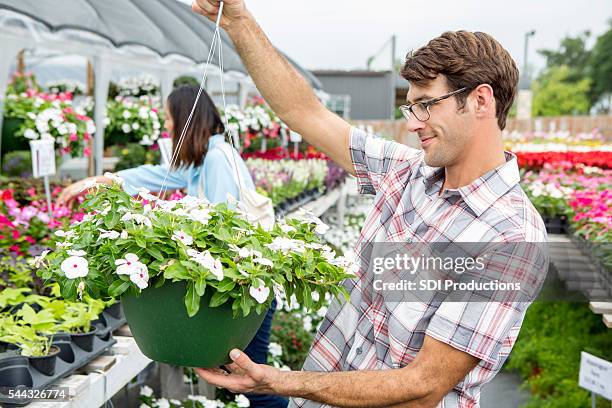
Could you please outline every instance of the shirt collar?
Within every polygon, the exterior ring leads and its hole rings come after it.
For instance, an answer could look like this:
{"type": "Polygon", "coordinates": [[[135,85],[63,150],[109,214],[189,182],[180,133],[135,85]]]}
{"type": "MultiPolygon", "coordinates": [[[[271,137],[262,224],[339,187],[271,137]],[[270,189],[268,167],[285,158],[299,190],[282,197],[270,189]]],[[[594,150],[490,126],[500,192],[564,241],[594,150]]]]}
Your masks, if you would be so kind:
{"type": "MultiPolygon", "coordinates": [[[[520,176],[518,164],[516,156],[510,152],[505,152],[506,163],[488,172],[471,183],[456,190],[450,190],[450,192],[455,192],[461,195],[468,206],[472,209],[476,216],[479,216],[488,208],[513,187],[520,182],[520,176]]],[[[439,181],[444,179],[444,168],[435,167],[431,167],[422,162],[420,169],[421,174],[423,175],[426,189],[429,192],[433,185],[439,181]]],[[[435,189],[435,194],[437,194],[439,189],[435,189]]]]}

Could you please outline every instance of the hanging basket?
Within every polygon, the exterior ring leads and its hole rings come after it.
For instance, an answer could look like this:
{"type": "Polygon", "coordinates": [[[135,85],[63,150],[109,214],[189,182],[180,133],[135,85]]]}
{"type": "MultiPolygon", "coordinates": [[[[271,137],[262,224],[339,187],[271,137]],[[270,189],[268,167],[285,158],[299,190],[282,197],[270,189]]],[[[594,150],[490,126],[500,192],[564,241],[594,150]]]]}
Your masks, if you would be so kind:
{"type": "Polygon", "coordinates": [[[15,135],[25,120],[18,118],[4,117],[2,129],[2,155],[14,151],[29,151],[30,149],[29,140],[22,136],[17,136],[15,135]]]}
{"type": "Polygon", "coordinates": [[[126,319],[136,342],[143,354],[155,361],[186,367],[217,367],[230,363],[229,353],[233,348],[244,349],[254,337],[265,316],[265,310],[260,316],[253,311],[248,316],[234,319],[230,302],[215,308],[208,307],[212,293],[210,289],[201,299],[199,312],[191,318],[186,313],[184,301],[186,286],[183,282],[172,283],[166,282],[161,288],[150,287],[138,296],[124,295],[121,299],[126,319]]]}

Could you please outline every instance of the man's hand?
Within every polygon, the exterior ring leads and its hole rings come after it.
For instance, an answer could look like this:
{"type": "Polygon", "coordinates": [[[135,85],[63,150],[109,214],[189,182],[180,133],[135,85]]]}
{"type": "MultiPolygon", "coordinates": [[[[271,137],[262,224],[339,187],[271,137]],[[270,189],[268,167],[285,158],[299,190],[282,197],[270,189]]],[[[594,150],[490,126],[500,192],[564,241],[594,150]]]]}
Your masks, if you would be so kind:
{"type": "MultiPolygon", "coordinates": [[[[239,20],[247,15],[247,11],[243,0],[224,0],[224,4],[223,15],[220,24],[225,29],[229,28],[232,23],[239,20]]],[[[219,11],[220,0],[194,0],[192,4],[192,9],[193,11],[206,17],[213,21],[216,21],[219,11]]]]}
{"type": "Polygon", "coordinates": [[[258,393],[271,394],[275,393],[274,387],[274,383],[280,374],[280,370],[266,365],[254,363],[244,352],[235,349],[230,352],[230,358],[235,362],[226,367],[232,373],[228,373],[220,369],[207,369],[199,368],[195,369],[198,375],[210,384],[227,389],[234,393],[258,393]]]}
{"type": "MultiPolygon", "coordinates": [[[[354,173],[354,168],[350,157],[349,144],[350,125],[337,115],[331,112],[320,102],[307,82],[301,75],[276,49],[270,42],[247,9],[243,0],[224,0],[223,15],[220,23],[232,40],[247,70],[261,93],[272,109],[290,129],[302,135],[305,140],[326,154],[350,173],[354,173]]],[[[191,7],[195,12],[215,21],[219,11],[220,0],[194,0],[191,7]]]]}

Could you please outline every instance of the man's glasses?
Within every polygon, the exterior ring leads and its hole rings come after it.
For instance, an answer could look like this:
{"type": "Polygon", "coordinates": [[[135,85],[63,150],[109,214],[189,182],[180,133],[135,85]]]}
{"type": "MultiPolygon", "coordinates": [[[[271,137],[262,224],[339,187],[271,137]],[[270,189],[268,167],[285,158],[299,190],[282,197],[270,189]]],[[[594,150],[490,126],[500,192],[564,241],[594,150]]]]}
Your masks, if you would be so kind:
{"type": "Polygon", "coordinates": [[[403,105],[399,107],[402,113],[406,120],[409,120],[411,113],[418,120],[422,122],[426,122],[430,117],[430,107],[435,104],[441,101],[459,93],[466,91],[469,87],[464,87],[439,97],[423,101],[416,102],[409,105],[403,105]]]}

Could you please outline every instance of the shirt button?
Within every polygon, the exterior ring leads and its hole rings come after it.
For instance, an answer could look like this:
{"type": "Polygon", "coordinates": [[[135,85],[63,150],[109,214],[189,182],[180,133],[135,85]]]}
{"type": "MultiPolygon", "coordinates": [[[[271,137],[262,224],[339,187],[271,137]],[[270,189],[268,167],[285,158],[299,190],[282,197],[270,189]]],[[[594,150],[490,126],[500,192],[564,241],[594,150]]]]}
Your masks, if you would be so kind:
{"type": "Polygon", "coordinates": [[[356,349],[356,353],[357,355],[361,355],[362,353],[362,348],[360,347],[356,349]]]}

